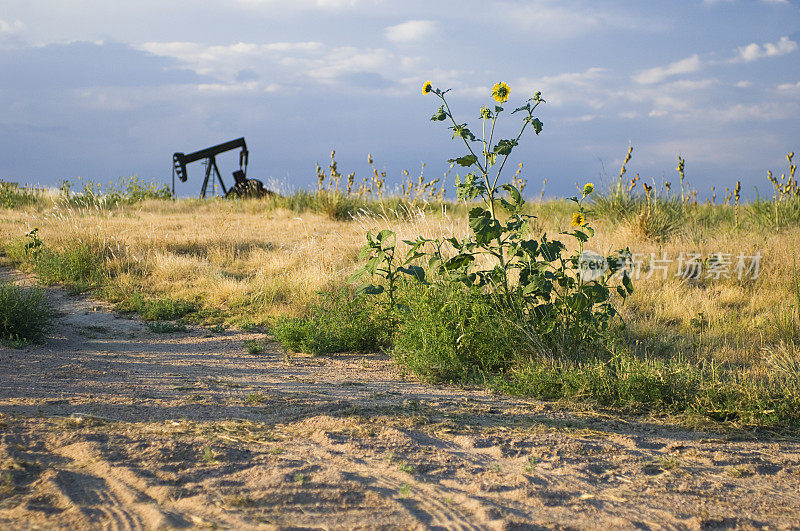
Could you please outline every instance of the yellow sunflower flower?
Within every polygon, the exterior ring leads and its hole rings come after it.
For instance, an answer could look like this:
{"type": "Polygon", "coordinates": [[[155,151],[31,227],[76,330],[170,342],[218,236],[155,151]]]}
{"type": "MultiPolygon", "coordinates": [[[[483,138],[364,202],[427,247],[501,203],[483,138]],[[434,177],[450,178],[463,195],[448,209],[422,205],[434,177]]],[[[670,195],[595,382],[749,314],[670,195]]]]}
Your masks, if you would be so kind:
{"type": "Polygon", "coordinates": [[[422,93],[426,95],[430,93],[432,90],[432,82],[430,81],[426,81],[423,85],[422,89],[422,93]]]}
{"type": "Polygon", "coordinates": [[[493,85],[492,96],[498,103],[504,103],[509,99],[510,89],[509,85],[504,82],[500,82],[493,85]]]}
{"type": "Polygon", "coordinates": [[[593,193],[594,188],[593,183],[586,183],[583,188],[583,195],[586,196],[591,195],[589,194],[593,193]]]}
{"type": "Polygon", "coordinates": [[[573,213],[571,225],[574,227],[579,227],[583,225],[585,221],[585,219],[582,213],[580,212],[577,212],[573,213]]]}

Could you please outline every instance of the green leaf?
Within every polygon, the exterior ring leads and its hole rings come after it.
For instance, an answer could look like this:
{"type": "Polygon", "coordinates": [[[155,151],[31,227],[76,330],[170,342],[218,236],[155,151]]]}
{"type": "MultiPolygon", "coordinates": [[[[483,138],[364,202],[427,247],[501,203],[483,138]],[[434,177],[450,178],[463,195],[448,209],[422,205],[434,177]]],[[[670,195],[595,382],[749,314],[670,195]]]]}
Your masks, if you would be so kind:
{"type": "Polygon", "coordinates": [[[530,103],[529,103],[524,106],[518,108],[513,111],[512,110],[512,114],[525,110],[526,111],[530,111],[531,109],[530,103]]]}
{"type": "Polygon", "coordinates": [[[353,272],[348,279],[347,283],[353,283],[362,279],[366,272],[365,268],[362,267],[353,272]]]}
{"type": "Polygon", "coordinates": [[[460,254],[455,256],[448,260],[444,264],[444,268],[449,271],[455,270],[465,266],[469,264],[474,260],[474,256],[467,254],[460,254]]]}
{"type": "Polygon", "coordinates": [[[373,295],[378,295],[384,292],[384,287],[380,285],[365,284],[359,287],[357,291],[362,294],[373,295]]]}
{"type": "Polygon", "coordinates": [[[446,239],[455,249],[460,250],[462,249],[463,245],[457,238],[453,237],[446,239]]]}
{"type": "Polygon", "coordinates": [[[604,286],[600,284],[594,283],[585,286],[584,290],[590,302],[596,304],[604,302],[609,299],[609,290],[604,286]]]}
{"type": "Polygon", "coordinates": [[[524,204],[524,201],[519,190],[515,186],[511,184],[504,184],[501,188],[509,193],[512,199],[516,205],[521,206],[524,204]]]}
{"type": "Polygon", "coordinates": [[[401,267],[397,270],[408,275],[412,277],[416,280],[421,283],[426,283],[425,271],[422,267],[418,266],[409,266],[407,267],[401,267]]]}
{"type": "Polygon", "coordinates": [[[366,263],[364,267],[365,271],[369,272],[372,275],[374,275],[377,269],[380,264],[380,260],[378,256],[372,256],[366,263]]]}
{"type": "Polygon", "coordinates": [[[538,242],[535,240],[527,240],[520,242],[519,246],[521,251],[525,253],[531,260],[535,259],[538,253],[538,242]]]}
{"type": "Polygon", "coordinates": [[[480,245],[485,245],[499,238],[503,232],[502,227],[498,221],[489,217],[481,217],[470,221],[470,225],[475,236],[476,243],[480,245]]]}
{"type": "Polygon", "coordinates": [[[477,163],[477,157],[472,154],[452,159],[448,159],[448,162],[452,163],[456,163],[464,167],[469,167],[477,163]]]}
{"type": "Polygon", "coordinates": [[[621,297],[623,300],[626,299],[626,298],[628,294],[626,290],[621,286],[617,286],[616,288],[617,292],[621,297]]]}
{"type": "Polygon", "coordinates": [[[444,106],[442,105],[438,111],[431,117],[431,121],[443,121],[447,119],[448,115],[446,110],[444,106]]]}
{"type": "Polygon", "coordinates": [[[464,177],[463,183],[457,173],[455,180],[458,200],[471,200],[483,194],[486,188],[484,183],[481,181],[479,176],[474,171],[465,176],[464,177]]]}
{"type": "Polygon", "coordinates": [[[630,277],[627,272],[624,272],[622,277],[622,281],[623,285],[629,294],[632,294],[634,290],[631,278],[630,277]]]}
{"type": "Polygon", "coordinates": [[[499,199],[501,205],[507,212],[512,213],[516,212],[517,209],[515,205],[511,204],[510,202],[503,198],[499,199]]]}
{"type": "Polygon", "coordinates": [[[526,118],[531,124],[534,128],[536,134],[538,135],[542,131],[543,127],[543,123],[537,118],[532,118],[528,117],[530,118],[526,118]]]}
{"type": "Polygon", "coordinates": [[[453,139],[460,137],[466,140],[475,141],[476,139],[475,137],[467,127],[466,123],[455,125],[449,128],[453,130],[453,139]]]}
{"type": "Polygon", "coordinates": [[[589,240],[589,236],[582,231],[576,229],[572,234],[580,241],[584,243],[588,241],[589,240]]]}
{"type": "Polygon", "coordinates": [[[509,155],[512,151],[514,147],[518,145],[518,141],[514,140],[503,139],[498,142],[495,146],[493,150],[497,154],[502,156],[509,155]]]}

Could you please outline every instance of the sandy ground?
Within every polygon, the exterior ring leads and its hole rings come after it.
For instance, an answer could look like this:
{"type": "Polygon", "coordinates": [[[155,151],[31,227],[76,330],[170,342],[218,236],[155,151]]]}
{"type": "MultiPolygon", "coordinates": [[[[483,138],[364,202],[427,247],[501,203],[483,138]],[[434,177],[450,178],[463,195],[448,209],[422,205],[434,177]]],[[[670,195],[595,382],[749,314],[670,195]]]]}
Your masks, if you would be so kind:
{"type": "MultiPolygon", "coordinates": [[[[46,344],[18,350],[0,346],[0,529],[149,529],[195,527],[233,528],[443,528],[800,529],[800,442],[787,438],[694,432],[651,419],[627,419],[594,413],[570,411],[551,404],[492,395],[483,391],[423,384],[401,373],[385,355],[314,357],[285,354],[262,334],[194,328],[182,333],[155,334],[139,321],[117,317],[105,304],[51,289],[50,298],[61,314],[46,344]],[[265,341],[263,354],[248,355],[245,340],[265,341]]],[[[25,278],[4,270],[3,274],[24,283],[25,278]]]]}

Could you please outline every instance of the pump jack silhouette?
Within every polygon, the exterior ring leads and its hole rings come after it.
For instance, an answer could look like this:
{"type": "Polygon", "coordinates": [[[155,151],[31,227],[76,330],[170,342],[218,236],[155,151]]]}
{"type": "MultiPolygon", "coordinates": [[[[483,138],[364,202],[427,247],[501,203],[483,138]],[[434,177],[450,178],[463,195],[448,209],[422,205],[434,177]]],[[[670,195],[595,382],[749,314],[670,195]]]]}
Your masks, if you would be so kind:
{"type": "Polygon", "coordinates": [[[209,181],[216,177],[226,197],[262,197],[275,194],[264,188],[263,183],[255,179],[247,179],[246,174],[249,154],[244,137],[188,154],[177,152],[173,154],[173,176],[172,191],[175,196],[175,183],[174,178],[176,174],[182,183],[187,181],[187,172],[186,165],[201,160],[205,160],[205,176],[202,187],[200,197],[205,199],[209,181]],[[233,172],[235,184],[231,189],[227,188],[222,178],[216,162],[216,155],[235,149],[240,149],[239,158],[239,169],[233,172]]]}

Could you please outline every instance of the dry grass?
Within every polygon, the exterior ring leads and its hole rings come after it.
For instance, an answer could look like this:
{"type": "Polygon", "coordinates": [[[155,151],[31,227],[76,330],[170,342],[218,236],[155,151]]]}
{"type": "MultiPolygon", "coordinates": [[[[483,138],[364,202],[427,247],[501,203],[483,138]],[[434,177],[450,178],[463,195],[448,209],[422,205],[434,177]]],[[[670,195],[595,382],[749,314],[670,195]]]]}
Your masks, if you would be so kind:
{"type": "MultiPolygon", "coordinates": [[[[272,210],[257,201],[234,202],[185,200],[176,202],[150,201],[111,210],[77,209],[58,206],[43,210],[32,209],[0,210],[0,227],[7,249],[36,226],[45,245],[61,249],[77,242],[86,242],[105,258],[107,284],[106,297],[118,300],[129,294],[197,301],[204,308],[211,309],[227,323],[267,324],[277,315],[299,315],[306,311],[318,291],[341,285],[356,266],[365,231],[392,228],[401,240],[424,236],[464,236],[469,232],[463,213],[410,211],[401,216],[358,215],[354,221],[335,221],[319,214],[272,210]]],[[[767,370],[768,362],[780,351],[785,359],[793,358],[798,325],[793,275],[793,247],[799,229],[737,231],[698,227],[684,228],[662,244],[642,234],[632,223],[595,220],[597,235],[589,247],[602,253],[626,247],[648,260],[651,253],[676,259],[682,253],[701,253],[704,257],[720,252],[735,256],[762,254],[760,274],[756,280],[731,278],[687,280],[676,277],[677,261],[672,262],[665,281],[658,270],[648,278],[646,267],[635,281],[636,292],[621,310],[634,343],[649,353],[680,354],[767,370]]],[[[569,211],[562,204],[538,205],[540,229],[553,235],[569,226],[569,211]]]]}

